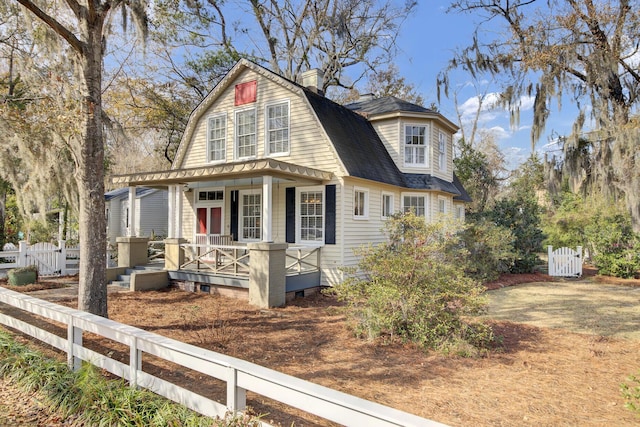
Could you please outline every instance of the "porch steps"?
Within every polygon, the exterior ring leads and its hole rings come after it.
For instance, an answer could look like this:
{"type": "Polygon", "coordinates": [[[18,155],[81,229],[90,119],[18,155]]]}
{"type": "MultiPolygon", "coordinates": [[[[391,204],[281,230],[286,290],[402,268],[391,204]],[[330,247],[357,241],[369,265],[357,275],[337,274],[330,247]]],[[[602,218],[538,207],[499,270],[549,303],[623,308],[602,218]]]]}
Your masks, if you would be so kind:
{"type": "Polygon", "coordinates": [[[136,266],[133,268],[127,268],[124,275],[118,275],[117,280],[112,281],[108,284],[119,286],[123,288],[129,289],[131,282],[131,275],[134,273],[138,273],[151,272],[162,271],[164,264],[148,264],[150,265],[136,266]]]}

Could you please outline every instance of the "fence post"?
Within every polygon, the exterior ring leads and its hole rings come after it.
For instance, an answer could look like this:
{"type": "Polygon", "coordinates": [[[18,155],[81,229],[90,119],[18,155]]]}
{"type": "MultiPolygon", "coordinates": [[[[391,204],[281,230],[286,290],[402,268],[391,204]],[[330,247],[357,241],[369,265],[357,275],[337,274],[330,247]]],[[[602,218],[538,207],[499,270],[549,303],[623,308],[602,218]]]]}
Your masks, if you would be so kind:
{"type": "Polygon", "coordinates": [[[555,273],[555,271],[553,259],[553,246],[549,245],[548,246],[548,274],[552,277],[555,273]]]}
{"type": "Polygon", "coordinates": [[[582,252],[583,247],[582,246],[578,246],[577,245],[576,250],[578,253],[578,264],[579,262],[578,269],[578,275],[581,276],[582,276],[583,272],[583,250],[582,252]]]}
{"type": "Polygon", "coordinates": [[[227,409],[234,412],[246,409],[246,390],[242,388],[237,386],[237,370],[233,367],[229,366],[229,374],[227,380],[227,409]]]}
{"type": "Polygon", "coordinates": [[[19,244],[19,252],[17,260],[17,267],[26,267],[27,265],[27,253],[29,246],[28,242],[26,241],[20,241],[19,244]]]}
{"type": "Polygon", "coordinates": [[[132,341],[130,346],[129,375],[129,379],[130,387],[135,388],[137,387],[137,372],[142,369],[142,354],[141,350],[138,350],[137,341],[137,337],[131,335],[132,341]]]}
{"type": "Polygon", "coordinates": [[[67,334],[67,342],[68,346],[67,353],[67,363],[70,369],[74,371],[78,371],[81,367],[81,359],[75,356],[74,355],[74,345],[77,344],[82,346],[82,329],[75,327],[74,322],[74,315],[69,316],[69,320],[67,334]]]}
{"type": "Polygon", "coordinates": [[[67,274],[66,263],[67,254],[66,247],[66,241],[64,240],[59,240],[58,244],[59,248],[59,251],[57,265],[61,276],[66,276],[67,274]]]}

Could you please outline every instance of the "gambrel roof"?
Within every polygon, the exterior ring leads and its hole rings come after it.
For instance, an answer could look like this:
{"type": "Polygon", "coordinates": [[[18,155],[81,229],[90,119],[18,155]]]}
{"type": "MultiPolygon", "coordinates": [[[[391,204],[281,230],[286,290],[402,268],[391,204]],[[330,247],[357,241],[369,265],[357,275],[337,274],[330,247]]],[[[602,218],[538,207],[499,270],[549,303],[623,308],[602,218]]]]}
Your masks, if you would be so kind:
{"type": "MultiPolygon", "coordinates": [[[[441,114],[417,105],[392,97],[386,97],[345,106],[340,105],[298,84],[246,59],[241,59],[192,112],[179,147],[171,171],[166,171],[129,175],[114,178],[114,182],[142,184],[146,182],[176,182],[202,175],[202,179],[219,174],[223,171],[230,173],[240,173],[248,167],[264,163],[265,159],[226,163],[222,165],[199,167],[208,172],[203,174],[191,169],[183,169],[182,164],[195,131],[198,120],[209,111],[211,107],[223,91],[235,83],[236,78],[245,70],[249,69],[273,82],[286,88],[306,99],[317,119],[318,123],[334,150],[337,160],[349,176],[397,186],[401,188],[438,191],[453,194],[456,200],[471,201],[455,176],[452,183],[428,174],[407,174],[400,171],[379,136],[366,116],[393,113],[412,114],[436,120],[454,132],[458,129],[441,114]],[[237,171],[232,167],[237,164],[242,167],[237,171]]],[[[329,172],[305,168],[304,175],[311,175],[327,179],[329,172]]],[[[289,167],[295,166],[269,159],[269,168],[275,163],[289,167]]]]}

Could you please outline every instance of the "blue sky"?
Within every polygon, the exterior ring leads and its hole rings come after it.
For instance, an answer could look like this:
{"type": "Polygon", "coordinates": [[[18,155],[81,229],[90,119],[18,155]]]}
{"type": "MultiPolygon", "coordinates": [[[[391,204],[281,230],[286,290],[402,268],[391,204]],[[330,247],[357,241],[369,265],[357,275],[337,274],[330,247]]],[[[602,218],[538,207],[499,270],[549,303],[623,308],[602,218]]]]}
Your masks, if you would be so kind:
{"type": "MultiPolygon", "coordinates": [[[[418,91],[425,99],[427,105],[437,100],[436,78],[439,72],[445,68],[456,47],[466,46],[470,41],[480,17],[467,14],[445,13],[450,2],[446,0],[436,0],[419,3],[416,12],[409,17],[403,26],[398,43],[401,50],[396,62],[401,75],[414,84],[418,91]]],[[[528,157],[531,152],[530,129],[531,131],[533,99],[523,97],[519,125],[515,128],[510,127],[509,112],[503,109],[491,108],[490,103],[485,101],[480,121],[482,128],[492,133],[510,168],[514,168],[528,157]]],[[[477,90],[486,91],[489,100],[497,89],[485,81],[482,87],[474,88],[468,75],[459,71],[450,78],[451,87],[458,90],[458,103],[464,124],[472,118],[478,105],[477,90]]],[[[570,106],[564,104],[560,115],[555,105],[550,105],[552,111],[544,134],[535,147],[536,151],[543,151],[554,133],[566,134],[570,132],[573,118],[570,106]]],[[[447,98],[443,95],[440,101],[440,112],[456,123],[458,122],[453,97],[447,98]]]]}

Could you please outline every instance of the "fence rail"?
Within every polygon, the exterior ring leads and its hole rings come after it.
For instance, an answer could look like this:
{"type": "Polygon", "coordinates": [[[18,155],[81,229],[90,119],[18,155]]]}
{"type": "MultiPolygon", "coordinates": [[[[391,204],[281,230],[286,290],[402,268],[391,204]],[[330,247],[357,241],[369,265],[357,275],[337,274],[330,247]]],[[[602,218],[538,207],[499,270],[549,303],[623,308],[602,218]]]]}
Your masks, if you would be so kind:
{"type": "Polygon", "coordinates": [[[129,381],[131,387],[142,386],[204,415],[224,417],[228,412],[241,412],[246,406],[246,392],[250,391],[337,423],[349,426],[444,426],[439,423],[337,391],[245,361],[194,346],[84,312],[58,305],[5,289],[0,287],[0,301],[12,307],[62,323],[67,326],[67,338],[61,337],[11,316],[10,307],[0,306],[0,323],[29,335],[67,353],[67,360],[70,367],[77,369],[82,359],[129,381]],[[226,405],[181,387],[144,371],[142,361],[146,353],[226,382],[226,405]],[[83,332],[89,332],[129,346],[129,365],[87,348],[82,345],[83,332]]]}

